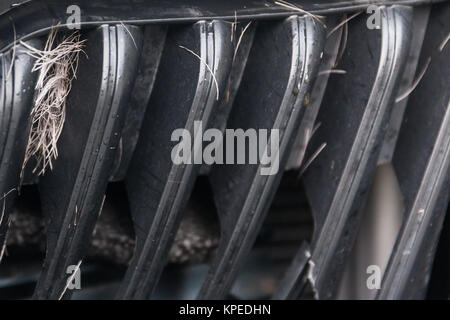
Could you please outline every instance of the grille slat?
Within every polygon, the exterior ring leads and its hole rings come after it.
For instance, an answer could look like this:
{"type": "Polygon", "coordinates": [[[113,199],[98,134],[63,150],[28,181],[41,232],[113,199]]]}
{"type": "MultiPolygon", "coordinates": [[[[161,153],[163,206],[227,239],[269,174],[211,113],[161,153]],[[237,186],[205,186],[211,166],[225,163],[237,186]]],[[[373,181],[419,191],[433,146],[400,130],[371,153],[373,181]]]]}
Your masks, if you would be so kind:
{"type": "Polygon", "coordinates": [[[333,75],[328,84],[323,106],[319,113],[318,120],[323,124],[311,141],[310,152],[314,152],[320,144],[326,142],[327,146],[317,158],[305,174],[304,182],[307,194],[311,203],[316,228],[312,245],[310,279],[319,298],[324,299],[331,298],[335,295],[347,256],[357,231],[360,208],[376,165],[383,134],[396,93],[396,89],[408,51],[410,38],[409,32],[413,8],[396,6],[381,9],[381,31],[366,29],[366,19],[358,17],[349,22],[349,34],[347,47],[339,67],[347,71],[345,75],[333,75]]]}
{"type": "MultiPolygon", "coordinates": [[[[31,72],[34,63],[34,59],[25,53],[25,47],[18,44],[14,58],[11,52],[0,55],[0,117],[1,121],[0,146],[0,215],[0,245],[4,249],[9,222],[9,218],[19,189],[21,168],[24,160],[26,144],[30,127],[28,117],[31,111],[33,103],[32,102],[36,84],[37,74],[31,72]],[[14,64],[11,69],[11,59],[14,59],[14,64]]],[[[38,49],[42,48],[43,44],[40,40],[31,40],[26,43],[38,49]]],[[[4,252],[1,248],[0,262],[4,252]]]]}
{"type": "Polygon", "coordinates": [[[127,104],[135,77],[142,38],[141,28],[121,25],[111,26],[105,25],[88,33],[86,37],[89,44],[85,50],[88,57],[81,57],[78,73],[67,101],[67,118],[72,119],[65,125],[59,141],[59,157],[52,170],[40,179],[39,186],[43,211],[46,219],[47,233],[47,250],[42,273],[35,290],[34,299],[60,299],[66,287],[68,265],[78,265],[83,258],[89,246],[89,241],[99,214],[109,178],[112,173],[112,167],[120,136],[127,104]]]}
{"type": "Polygon", "coordinates": [[[189,138],[183,137],[179,145],[187,142],[183,139],[196,139],[196,134],[202,134],[198,125],[200,120],[204,130],[208,127],[212,110],[220,105],[220,99],[225,99],[224,92],[228,79],[233,57],[233,49],[230,41],[231,25],[214,20],[213,22],[199,22],[191,26],[174,27],[169,30],[157,78],[136,149],[126,181],[137,238],[136,249],[118,296],[123,299],[141,299],[150,297],[159,279],[178,228],[182,212],[189,197],[201,165],[193,163],[202,150],[197,150],[194,141],[189,147],[191,153],[190,164],[184,163],[179,165],[172,162],[171,155],[178,145],[172,138],[172,132],[177,129],[184,129],[191,134],[189,138]],[[191,79],[194,74],[198,74],[198,80],[191,79]]]}
{"type": "MultiPolygon", "coordinates": [[[[287,161],[287,152],[294,137],[304,110],[304,102],[317,71],[324,40],[324,31],[320,25],[309,17],[293,16],[282,22],[268,23],[259,23],[245,72],[227,125],[227,129],[267,129],[273,140],[271,129],[279,129],[280,147],[279,153],[281,169],[287,161]]],[[[261,226],[282,174],[281,170],[273,175],[261,175],[262,164],[233,165],[217,165],[212,168],[210,179],[221,224],[221,236],[219,248],[213,260],[207,277],[199,294],[199,299],[213,299],[224,298],[232,285],[238,269],[251,249],[261,226]]],[[[245,151],[247,158],[250,151],[245,151]]]]}
{"type": "Polygon", "coordinates": [[[334,30],[339,22],[348,17],[337,15],[326,17],[327,33],[327,37],[323,52],[321,53],[322,57],[317,77],[314,81],[313,89],[312,89],[308,105],[299,127],[296,138],[291,151],[285,170],[292,170],[299,169],[304,163],[305,152],[312,137],[320,126],[316,121],[317,117],[327,85],[328,80],[330,76],[335,70],[340,47],[343,42],[343,30],[347,27],[338,27],[331,35],[331,30],[334,30]]]}
{"type": "Polygon", "coordinates": [[[144,26],[143,37],[143,42],[135,84],[128,104],[124,127],[122,133],[115,161],[115,171],[111,180],[118,181],[124,179],[127,171],[139,137],[140,130],[142,127],[144,117],[151,95],[165,42],[167,31],[167,26],[152,25],[144,26]]]}
{"type": "Polygon", "coordinates": [[[446,213],[450,194],[450,93],[448,89],[448,82],[450,75],[449,44],[441,52],[439,47],[447,35],[450,28],[448,17],[450,13],[450,5],[438,5],[430,11],[432,17],[427,28],[419,65],[423,65],[430,56],[431,58],[429,68],[415,90],[410,95],[393,158],[393,162],[404,198],[405,209],[403,225],[390,259],[378,297],[380,299],[423,299],[425,296],[438,239],[446,213]]]}

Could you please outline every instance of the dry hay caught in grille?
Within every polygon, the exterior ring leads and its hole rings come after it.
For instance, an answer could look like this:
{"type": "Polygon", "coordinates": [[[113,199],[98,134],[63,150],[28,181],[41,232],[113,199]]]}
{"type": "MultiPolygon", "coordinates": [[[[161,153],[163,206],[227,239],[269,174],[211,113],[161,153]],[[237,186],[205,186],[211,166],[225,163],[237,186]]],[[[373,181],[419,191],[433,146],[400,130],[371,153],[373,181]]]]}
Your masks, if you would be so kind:
{"type": "Polygon", "coordinates": [[[80,40],[80,35],[76,32],[68,36],[57,38],[57,29],[53,28],[50,32],[43,50],[39,50],[21,41],[20,43],[26,48],[24,52],[36,59],[33,67],[32,72],[39,72],[38,78],[35,90],[35,95],[33,108],[31,112],[31,126],[23,165],[21,175],[22,180],[25,168],[29,160],[34,157],[37,161],[32,173],[34,173],[39,170],[38,175],[44,174],[47,168],[52,169],[52,161],[58,157],[57,142],[62,130],[65,121],[66,105],[66,99],[71,88],[72,81],[76,76],[80,52],[83,52],[84,40],[80,40]]]}

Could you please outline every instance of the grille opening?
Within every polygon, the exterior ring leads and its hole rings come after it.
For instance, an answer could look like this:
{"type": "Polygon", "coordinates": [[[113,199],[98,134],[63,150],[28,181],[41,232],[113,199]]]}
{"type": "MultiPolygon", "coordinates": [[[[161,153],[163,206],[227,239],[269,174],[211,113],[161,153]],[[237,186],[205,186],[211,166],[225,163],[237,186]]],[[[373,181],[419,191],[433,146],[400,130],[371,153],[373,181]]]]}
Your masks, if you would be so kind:
{"type": "Polygon", "coordinates": [[[214,256],[220,239],[220,222],[214,202],[211,186],[207,176],[199,176],[196,181],[192,194],[182,215],[181,223],[169,254],[169,260],[163,272],[160,280],[152,298],[157,299],[195,299],[205,278],[209,268],[209,264],[214,256]]]}
{"type": "Polygon", "coordinates": [[[307,200],[303,185],[298,177],[298,169],[284,172],[282,179],[261,230],[249,256],[245,262],[232,289],[230,298],[239,299],[266,299],[271,297],[281,278],[293,259],[303,241],[310,242],[313,230],[313,219],[311,210],[307,200]]]}
{"type": "Polygon", "coordinates": [[[366,270],[370,265],[379,266],[382,276],[385,270],[403,220],[404,208],[403,194],[400,188],[397,176],[391,163],[385,163],[377,167],[369,189],[366,196],[364,203],[361,207],[362,212],[360,221],[357,227],[358,231],[352,247],[341,279],[338,298],[341,299],[373,299],[377,290],[368,290],[366,282],[369,275],[366,270]]]}

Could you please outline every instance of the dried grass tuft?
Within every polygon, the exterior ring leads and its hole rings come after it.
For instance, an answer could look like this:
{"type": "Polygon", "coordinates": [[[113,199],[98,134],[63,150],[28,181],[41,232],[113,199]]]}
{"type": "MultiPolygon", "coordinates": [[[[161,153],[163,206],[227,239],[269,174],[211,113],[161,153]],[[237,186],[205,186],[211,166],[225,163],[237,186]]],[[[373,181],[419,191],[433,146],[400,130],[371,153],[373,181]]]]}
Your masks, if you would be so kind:
{"type": "Polygon", "coordinates": [[[319,76],[327,74],[346,74],[346,70],[338,69],[330,69],[328,70],[324,70],[319,72],[318,75],[319,76]]]}
{"type": "Polygon", "coordinates": [[[53,28],[49,34],[44,50],[37,49],[21,41],[20,43],[27,49],[24,52],[36,59],[32,72],[40,71],[35,90],[34,106],[31,112],[31,127],[24,162],[22,167],[21,178],[23,178],[24,170],[29,160],[33,157],[38,161],[32,173],[39,171],[39,175],[43,175],[48,168],[53,169],[52,161],[58,158],[57,142],[62,131],[65,120],[66,108],[66,99],[71,89],[72,80],[76,77],[80,52],[83,52],[83,48],[85,40],[80,40],[80,35],[76,32],[67,37],[63,37],[58,42],[56,28],[53,28]]]}
{"type": "Polygon", "coordinates": [[[448,35],[446,37],[441,43],[439,47],[439,51],[442,52],[444,48],[450,39],[450,33],[448,33],[448,35]]]}
{"type": "Polygon", "coordinates": [[[243,37],[245,33],[250,26],[252,22],[253,21],[251,21],[247,23],[247,24],[243,29],[239,37],[234,51],[233,57],[233,61],[234,63],[240,45],[243,37]]]}
{"type": "Polygon", "coordinates": [[[351,20],[355,18],[363,12],[364,11],[359,11],[361,12],[357,12],[349,17],[348,18],[346,17],[339,23],[329,32],[328,31],[327,38],[328,38],[335,32],[341,28],[341,27],[345,25],[351,20]]]}
{"type": "Polygon", "coordinates": [[[317,15],[316,15],[309,12],[303,9],[296,5],[291,3],[284,0],[280,0],[278,1],[273,2],[278,5],[294,11],[297,11],[312,18],[312,19],[316,21],[320,24],[325,28],[327,28],[326,24],[321,20],[325,17],[317,15]]]}
{"type": "Polygon", "coordinates": [[[412,84],[406,91],[401,94],[395,99],[395,103],[397,103],[403,100],[409,96],[415,89],[425,74],[429,66],[431,61],[431,57],[428,57],[428,58],[423,68],[416,79],[414,80],[412,84]]]}
{"type": "Polygon", "coordinates": [[[313,162],[319,155],[327,145],[327,143],[322,143],[319,147],[313,154],[306,162],[303,166],[303,167],[300,171],[298,178],[300,178],[313,162]]]}
{"type": "Polygon", "coordinates": [[[212,76],[216,89],[216,99],[218,102],[219,98],[219,89],[218,82],[216,78],[215,74],[209,65],[196,53],[190,49],[185,47],[181,45],[179,45],[180,48],[190,53],[200,60],[201,63],[205,65],[205,66],[212,76]]]}

